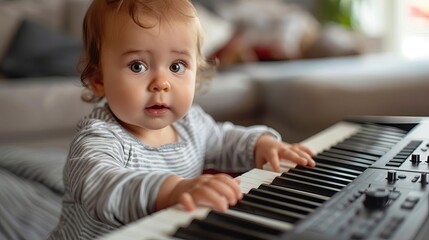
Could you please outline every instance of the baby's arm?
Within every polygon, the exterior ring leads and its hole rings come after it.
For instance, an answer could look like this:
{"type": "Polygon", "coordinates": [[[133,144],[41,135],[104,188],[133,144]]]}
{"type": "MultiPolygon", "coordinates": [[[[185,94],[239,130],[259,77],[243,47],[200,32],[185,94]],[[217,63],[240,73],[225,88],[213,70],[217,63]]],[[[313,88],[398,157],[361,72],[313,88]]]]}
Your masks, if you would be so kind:
{"type": "Polygon", "coordinates": [[[136,171],[125,167],[126,161],[124,154],[123,147],[113,134],[102,129],[91,129],[87,131],[82,131],[78,138],[73,142],[65,168],[65,173],[64,181],[67,191],[66,195],[68,201],[72,201],[82,206],[91,217],[101,222],[114,226],[120,226],[135,221],[152,213],[154,210],[157,194],[161,184],[164,180],[172,175],[171,173],[153,171],[149,172],[136,171]]]}
{"type": "Polygon", "coordinates": [[[183,205],[187,211],[191,211],[197,206],[206,206],[211,207],[219,211],[223,211],[227,209],[228,205],[235,205],[238,200],[242,198],[242,194],[239,187],[239,179],[234,179],[228,175],[224,174],[217,174],[215,175],[202,175],[198,177],[190,179],[186,179],[175,176],[168,177],[161,186],[156,203],[156,210],[160,210],[178,203],[183,205]]]}
{"type": "Polygon", "coordinates": [[[258,125],[246,127],[236,125],[230,122],[217,123],[210,115],[205,113],[200,107],[194,107],[188,116],[190,127],[196,129],[193,131],[198,132],[199,142],[205,143],[203,145],[205,153],[205,168],[210,168],[226,172],[245,172],[255,167],[254,154],[254,149],[257,139],[263,134],[269,134],[280,140],[280,135],[273,129],[266,126],[258,125]]]}
{"type": "Polygon", "coordinates": [[[280,170],[280,165],[279,163],[280,159],[284,159],[292,161],[300,165],[314,167],[316,162],[312,158],[313,154],[310,149],[300,144],[289,144],[278,140],[270,135],[263,135],[259,137],[255,145],[255,151],[256,167],[261,168],[267,162],[271,163],[273,170],[279,172],[280,170]]]}

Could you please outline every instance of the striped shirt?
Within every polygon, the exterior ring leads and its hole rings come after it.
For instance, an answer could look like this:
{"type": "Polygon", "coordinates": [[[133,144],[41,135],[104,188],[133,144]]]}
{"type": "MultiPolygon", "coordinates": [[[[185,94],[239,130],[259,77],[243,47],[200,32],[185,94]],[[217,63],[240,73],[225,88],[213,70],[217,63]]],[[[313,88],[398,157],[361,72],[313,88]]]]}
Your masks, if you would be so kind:
{"type": "Polygon", "coordinates": [[[69,155],[64,170],[64,178],[65,192],[61,217],[58,225],[48,239],[93,239],[115,229],[153,213],[157,194],[161,185],[166,178],[172,175],[190,178],[200,175],[204,169],[209,168],[217,169],[221,171],[230,171],[243,172],[255,167],[254,152],[254,146],[258,137],[264,133],[269,133],[279,138],[279,134],[273,130],[264,126],[240,127],[228,122],[224,123],[217,123],[198,106],[193,106],[186,116],[172,125],[180,137],[177,142],[156,147],[147,146],[120,126],[107,105],[95,108],[91,114],[81,120],[78,124],[78,132],[71,144],[69,155]]]}

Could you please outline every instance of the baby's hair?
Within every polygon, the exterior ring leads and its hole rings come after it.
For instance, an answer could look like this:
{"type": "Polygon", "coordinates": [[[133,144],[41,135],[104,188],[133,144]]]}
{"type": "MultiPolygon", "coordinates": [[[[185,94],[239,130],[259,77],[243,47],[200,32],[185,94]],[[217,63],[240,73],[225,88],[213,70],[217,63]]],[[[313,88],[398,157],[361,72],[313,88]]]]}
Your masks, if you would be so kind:
{"type": "MultiPolygon", "coordinates": [[[[211,79],[215,71],[216,62],[212,61],[207,61],[202,52],[203,38],[203,31],[197,15],[196,10],[190,0],[93,0],[85,16],[83,24],[83,41],[84,45],[83,54],[79,66],[79,70],[81,74],[81,83],[88,89],[90,89],[89,79],[99,70],[101,46],[104,36],[104,27],[106,15],[121,11],[126,11],[136,24],[143,28],[149,29],[155,26],[143,21],[142,14],[146,16],[154,17],[158,20],[157,23],[164,21],[169,22],[169,18],[178,14],[184,17],[195,21],[197,28],[197,67],[198,65],[196,88],[200,89],[205,81],[211,79]]],[[[86,102],[97,102],[103,98],[96,96],[91,91],[87,91],[82,94],[82,99],[86,102]]]]}

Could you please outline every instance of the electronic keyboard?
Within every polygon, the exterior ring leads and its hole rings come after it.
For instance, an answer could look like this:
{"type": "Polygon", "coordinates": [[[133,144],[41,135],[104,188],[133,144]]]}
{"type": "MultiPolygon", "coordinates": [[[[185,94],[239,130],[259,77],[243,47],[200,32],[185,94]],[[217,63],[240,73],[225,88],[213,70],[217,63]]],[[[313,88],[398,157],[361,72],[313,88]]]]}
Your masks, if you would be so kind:
{"type": "Polygon", "coordinates": [[[301,142],[316,154],[313,158],[317,164],[314,168],[300,166],[288,161],[281,161],[281,173],[272,172],[269,163],[262,169],[253,169],[239,176],[243,198],[224,212],[218,212],[207,208],[201,207],[191,212],[184,211],[179,205],[160,211],[128,225],[102,237],[107,240],[122,239],[399,239],[426,239],[429,233],[429,164],[429,118],[407,117],[363,117],[342,121],[301,142]]]}

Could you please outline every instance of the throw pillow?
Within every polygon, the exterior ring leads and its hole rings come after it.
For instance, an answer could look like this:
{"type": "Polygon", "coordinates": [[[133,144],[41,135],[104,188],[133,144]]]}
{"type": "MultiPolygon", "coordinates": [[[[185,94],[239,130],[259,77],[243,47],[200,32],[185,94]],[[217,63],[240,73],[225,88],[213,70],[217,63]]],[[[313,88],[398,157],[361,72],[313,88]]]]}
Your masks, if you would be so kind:
{"type": "Polygon", "coordinates": [[[77,66],[82,49],[82,45],[80,41],[62,33],[52,29],[32,20],[24,19],[21,24],[13,40],[9,50],[0,65],[0,70],[6,77],[13,78],[39,77],[48,76],[73,76],[78,75],[77,66]]]}
{"type": "Polygon", "coordinates": [[[54,0],[0,0],[0,61],[3,59],[12,42],[14,36],[23,18],[24,19],[32,19],[41,23],[54,29],[62,29],[64,16],[64,1],[54,0]]]}

